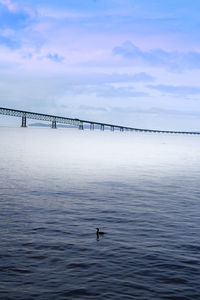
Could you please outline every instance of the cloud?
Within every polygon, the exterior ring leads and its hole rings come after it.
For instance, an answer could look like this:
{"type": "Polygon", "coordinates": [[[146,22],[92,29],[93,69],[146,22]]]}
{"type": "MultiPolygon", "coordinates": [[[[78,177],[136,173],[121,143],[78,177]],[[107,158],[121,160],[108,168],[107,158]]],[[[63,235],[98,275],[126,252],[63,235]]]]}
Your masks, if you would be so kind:
{"type": "Polygon", "coordinates": [[[62,63],[64,61],[64,57],[60,56],[56,53],[52,54],[50,53],[45,57],[50,60],[58,63],[62,63]]]}
{"type": "Polygon", "coordinates": [[[9,0],[0,0],[0,4],[4,5],[9,11],[14,12],[17,10],[17,4],[12,2],[9,0]]]}
{"type": "Polygon", "coordinates": [[[154,82],[155,78],[149,74],[148,74],[144,72],[132,74],[126,73],[112,73],[110,74],[102,72],[97,73],[93,72],[89,73],[79,74],[73,75],[75,74],[69,74],[70,78],[70,81],[75,85],[80,85],[80,81],[82,84],[91,85],[107,84],[122,83],[140,83],[145,82],[143,83],[154,82]]]}
{"type": "Polygon", "coordinates": [[[12,50],[20,48],[21,44],[19,41],[14,38],[12,38],[0,35],[0,45],[3,45],[11,49],[12,50]]]}
{"type": "Polygon", "coordinates": [[[13,30],[16,32],[19,30],[26,28],[30,25],[33,20],[32,18],[34,17],[33,11],[30,10],[32,9],[27,8],[23,5],[21,6],[8,0],[0,0],[0,28],[5,30],[13,30]]]}
{"type": "Polygon", "coordinates": [[[148,88],[156,90],[163,93],[179,96],[183,96],[198,95],[200,94],[200,87],[188,86],[181,86],[167,85],[163,85],[159,84],[161,85],[147,85],[148,88]]]}
{"type": "Polygon", "coordinates": [[[149,74],[148,74],[144,72],[140,72],[142,73],[129,74],[125,73],[119,74],[120,73],[104,74],[98,74],[94,75],[95,80],[99,83],[105,83],[130,82],[151,82],[155,80],[155,78],[149,74]]]}
{"type": "Polygon", "coordinates": [[[58,8],[54,9],[47,6],[41,7],[42,6],[38,7],[38,13],[41,18],[47,18],[51,19],[62,20],[62,21],[66,19],[66,20],[75,19],[89,18],[92,15],[88,13],[84,13],[80,11],[75,10],[63,9],[62,10],[58,8]]]}
{"type": "Polygon", "coordinates": [[[82,110],[89,111],[100,112],[104,112],[109,111],[104,107],[98,107],[86,105],[81,105],[78,107],[82,110]]]}
{"type": "Polygon", "coordinates": [[[143,97],[148,96],[148,94],[144,92],[137,91],[132,87],[119,87],[107,86],[105,85],[104,87],[100,88],[96,88],[96,95],[97,97],[112,98],[122,98],[127,97],[125,98],[136,97],[143,97]]]}
{"type": "Polygon", "coordinates": [[[111,108],[111,110],[118,113],[127,114],[134,114],[149,115],[174,116],[184,116],[199,117],[200,115],[200,113],[197,111],[188,111],[172,109],[168,109],[156,107],[146,108],[146,109],[130,107],[129,106],[123,107],[117,106],[115,106],[111,108]]]}
{"type": "Polygon", "coordinates": [[[176,70],[189,69],[200,69],[200,52],[193,51],[185,52],[171,51],[166,51],[160,48],[156,49],[151,49],[147,51],[143,51],[138,47],[134,45],[131,41],[127,41],[120,46],[115,47],[113,50],[113,54],[122,56],[124,58],[139,64],[146,64],[150,66],[159,67],[164,67],[168,69],[176,70]]]}
{"type": "Polygon", "coordinates": [[[111,85],[107,84],[97,84],[95,85],[75,85],[70,87],[72,88],[68,88],[67,91],[69,94],[78,95],[94,95],[98,98],[120,98],[125,99],[123,98],[140,97],[144,97],[148,96],[148,94],[142,91],[136,91],[134,87],[130,86],[122,87],[115,87],[111,85]]]}

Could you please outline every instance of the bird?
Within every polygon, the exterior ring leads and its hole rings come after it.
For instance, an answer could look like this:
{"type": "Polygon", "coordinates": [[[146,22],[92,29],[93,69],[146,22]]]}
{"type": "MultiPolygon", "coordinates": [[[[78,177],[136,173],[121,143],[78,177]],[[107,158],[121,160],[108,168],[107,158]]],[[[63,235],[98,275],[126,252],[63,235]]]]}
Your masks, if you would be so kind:
{"type": "Polygon", "coordinates": [[[96,228],[97,231],[96,232],[97,236],[102,235],[104,235],[106,233],[104,232],[99,231],[99,228],[96,228]]]}

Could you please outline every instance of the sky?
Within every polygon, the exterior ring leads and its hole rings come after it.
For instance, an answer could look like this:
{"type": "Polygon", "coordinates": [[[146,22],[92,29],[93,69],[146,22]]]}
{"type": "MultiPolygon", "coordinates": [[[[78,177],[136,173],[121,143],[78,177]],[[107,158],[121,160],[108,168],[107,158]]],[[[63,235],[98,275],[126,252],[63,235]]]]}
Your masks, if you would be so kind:
{"type": "Polygon", "coordinates": [[[5,107],[97,121],[141,128],[172,130],[200,130],[200,0],[194,0],[82,0],[15,0],[0,0],[0,106],[5,107]]]}

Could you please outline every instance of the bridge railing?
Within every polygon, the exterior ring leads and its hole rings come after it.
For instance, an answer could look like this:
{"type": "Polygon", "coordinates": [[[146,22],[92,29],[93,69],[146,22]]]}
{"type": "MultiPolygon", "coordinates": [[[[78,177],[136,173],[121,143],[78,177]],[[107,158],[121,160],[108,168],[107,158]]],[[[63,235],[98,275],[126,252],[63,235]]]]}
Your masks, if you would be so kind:
{"type": "Polygon", "coordinates": [[[44,121],[48,121],[52,122],[54,121],[60,123],[74,125],[79,126],[81,123],[82,122],[78,119],[69,118],[56,116],[52,115],[45,114],[39,113],[30,112],[26,111],[22,111],[13,109],[4,108],[0,107],[0,114],[13,116],[18,117],[25,117],[30,119],[34,119],[44,121]]]}

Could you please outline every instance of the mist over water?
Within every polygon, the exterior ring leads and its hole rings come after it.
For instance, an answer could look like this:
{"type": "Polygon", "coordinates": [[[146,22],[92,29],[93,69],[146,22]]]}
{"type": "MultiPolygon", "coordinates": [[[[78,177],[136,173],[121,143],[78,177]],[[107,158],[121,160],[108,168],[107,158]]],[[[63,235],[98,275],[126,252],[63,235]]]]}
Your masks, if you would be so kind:
{"type": "Polygon", "coordinates": [[[5,299],[177,299],[199,299],[200,257],[200,188],[199,184],[200,172],[200,136],[131,133],[127,132],[94,131],[71,129],[30,128],[18,128],[0,127],[1,146],[0,151],[0,265],[0,298],[5,299]],[[96,235],[96,227],[107,233],[97,240],[96,235]]]}

